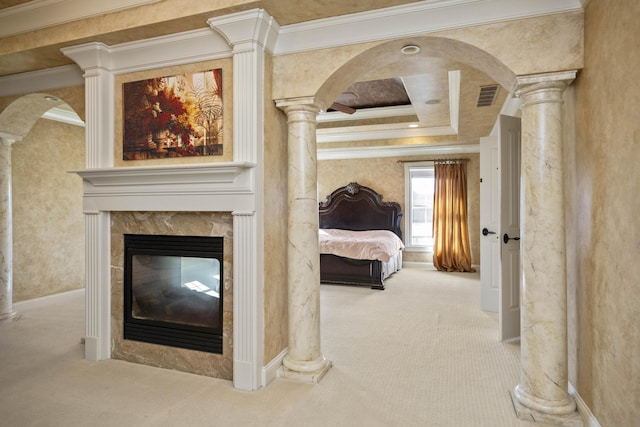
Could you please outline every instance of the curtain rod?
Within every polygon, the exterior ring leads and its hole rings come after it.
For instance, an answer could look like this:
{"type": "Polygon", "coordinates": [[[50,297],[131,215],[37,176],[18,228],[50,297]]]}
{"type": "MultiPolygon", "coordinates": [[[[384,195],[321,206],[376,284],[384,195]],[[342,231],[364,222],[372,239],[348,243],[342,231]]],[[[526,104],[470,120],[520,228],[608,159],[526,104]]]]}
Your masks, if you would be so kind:
{"type": "Polygon", "coordinates": [[[444,159],[434,159],[412,160],[399,160],[396,162],[401,163],[410,163],[419,162],[450,163],[461,163],[470,161],[470,158],[450,159],[442,158],[444,159]]]}

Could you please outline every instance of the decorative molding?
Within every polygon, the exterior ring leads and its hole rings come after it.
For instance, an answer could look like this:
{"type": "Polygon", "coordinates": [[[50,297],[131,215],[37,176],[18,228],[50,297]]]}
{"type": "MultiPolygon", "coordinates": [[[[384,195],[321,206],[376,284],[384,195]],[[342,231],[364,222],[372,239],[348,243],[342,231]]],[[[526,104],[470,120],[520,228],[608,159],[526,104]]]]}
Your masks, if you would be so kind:
{"type": "Polygon", "coordinates": [[[370,119],[395,117],[412,116],[416,115],[415,108],[411,105],[404,105],[402,106],[383,107],[377,108],[361,109],[352,114],[346,114],[339,111],[334,111],[330,112],[322,111],[317,115],[317,122],[322,123],[342,121],[356,121],[370,119]]]}
{"type": "Polygon", "coordinates": [[[252,49],[247,45],[257,44],[264,49],[272,52],[281,29],[275,19],[269,15],[262,9],[253,9],[251,10],[209,19],[207,22],[212,28],[219,32],[234,49],[234,54],[246,49],[252,49]]]}
{"type": "Polygon", "coordinates": [[[258,269],[257,262],[258,242],[257,237],[258,223],[256,213],[249,211],[233,211],[233,237],[234,241],[233,250],[234,289],[233,308],[234,325],[233,330],[233,379],[234,387],[251,391],[263,387],[261,371],[263,363],[263,310],[262,284],[258,279],[262,270],[258,269]]]}
{"type": "Polygon", "coordinates": [[[92,67],[104,68],[117,75],[126,73],[200,62],[231,57],[232,53],[228,43],[217,33],[208,28],[190,31],[110,46],[103,43],[93,42],[60,49],[64,54],[72,59],[85,71],[92,67]]]}
{"type": "Polygon", "coordinates": [[[550,73],[535,74],[531,75],[519,76],[516,77],[516,83],[518,90],[524,86],[541,83],[550,83],[563,81],[564,82],[568,82],[567,84],[574,80],[577,74],[577,70],[569,70],[565,71],[550,73]]]}
{"type": "Polygon", "coordinates": [[[84,78],[80,69],[75,65],[67,65],[58,67],[0,77],[0,97],[39,92],[65,87],[78,86],[84,85],[84,78]]]}
{"type": "Polygon", "coordinates": [[[263,367],[262,372],[262,380],[263,386],[266,386],[278,377],[278,373],[280,372],[280,369],[283,365],[283,360],[288,352],[288,348],[286,348],[267,364],[263,367]]]}
{"type": "Polygon", "coordinates": [[[359,126],[351,126],[335,128],[327,128],[317,129],[316,137],[317,143],[341,142],[371,140],[401,138],[423,137],[434,136],[446,136],[451,135],[454,140],[457,133],[451,126],[446,126],[420,127],[420,122],[408,122],[404,123],[383,124],[359,126]],[[409,125],[417,125],[417,127],[409,127],[409,125]]]}
{"type": "Polygon", "coordinates": [[[4,9],[0,11],[0,38],[34,31],[50,27],[132,8],[155,3],[161,0],[111,0],[107,1],[101,0],[34,0],[4,9]]]}
{"type": "Polygon", "coordinates": [[[382,9],[336,17],[321,19],[282,27],[273,53],[279,55],[342,46],[366,42],[387,40],[444,30],[499,22],[517,19],[584,10],[579,0],[531,0],[523,1],[493,0],[438,0],[418,2],[382,9]]]}
{"type": "Polygon", "coordinates": [[[110,217],[110,213],[106,212],[85,214],[85,291],[85,358],[92,361],[105,360],[111,358],[111,288],[110,217]]]}
{"type": "Polygon", "coordinates": [[[73,111],[57,107],[54,107],[43,114],[41,117],[50,120],[60,122],[77,126],[81,127],[85,127],[85,124],[79,116],[73,111]]]}
{"type": "Polygon", "coordinates": [[[232,53],[230,48],[226,41],[217,33],[208,28],[206,28],[126,43],[115,45],[110,48],[112,59],[112,71],[116,74],[120,74],[171,66],[195,63],[231,57],[232,53]]]}
{"type": "MultiPolygon", "coordinates": [[[[317,143],[356,141],[367,140],[437,136],[457,135],[459,122],[460,88],[460,70],[453,70],[448,72],[449,124],[440,126],[426,126],[419,124],[422,122],[410,122],[348,127],[350,126],[317,129],[316,138],[317,143]]],[[[321,113],[317,116],[317,122],[346,121],[385,117],[397,117],[415,115],[420,119],[429,119],[428,112],[421,108],[416,109],[415,105],[421,104],[412,98],[414,105],[367,109],[357,111],[351,115],[339,112],[321,113]]],[[[403,78],[403,83],[408,89],[410,98],[413,79],[408,81],[403,78]]]]}
{"type": "Polygon", "coordinates": [[[568,390],[569,394],[573,397],[576,402],[578,412],[581,416],[585,422],[585,427],[601,427],[599,422],[591,411],[578,392],[571,382],[568,382],[568,390]]]}
{"type": "Polygon", "coordinates": [[[456,154],[463,153],[479,153],[479,144],[457,144],[443,145],[428,144],[424,145],[384,146],[350,147],[326,149],[318,148],[317,160],[324,160],[349,159],[364,158],[391,157],[456,154]]]}
{"type": "Polygon", "coordinates": [[[112,211],[160,211],[164,210],[177,211],[218,211],[251,210],[255,208],[253,198],[253,177],[252,170],[256,164],[246,163],[210,163],[206,164],[157,166],[147,167],[98,168],[73,171],[83,178],[83,207],[85,212],[112,211]]]}

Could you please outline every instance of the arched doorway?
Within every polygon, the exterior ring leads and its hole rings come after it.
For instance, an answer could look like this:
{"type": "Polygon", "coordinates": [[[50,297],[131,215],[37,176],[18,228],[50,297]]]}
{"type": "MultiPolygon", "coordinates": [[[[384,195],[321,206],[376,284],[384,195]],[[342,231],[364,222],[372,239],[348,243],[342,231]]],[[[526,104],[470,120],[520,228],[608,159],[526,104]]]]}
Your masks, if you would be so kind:
{"type": "MultiPolygon", "coordinates": [[[[522,324],[521,383],[514,389],[514,402],[519,413],[554,417],[575,416],[575,403],[567,392],[567,362],[566,275],[564,239],[551,239],[551,236],[564,236],[564,223],[562,169],[562,93],[575,77],[576,71],[552,71],[535,75],[518,76],[495,57],[472,45],[451,39],[435,37],[418,37],[408,40],[387,42],[360,53],[337,68],[312,96],[278,100],[278,105],[287,113],[289,120],[289,136],[290,158],[301,152],[316,152],[315,130],[316,124],[310,115],[329,106],[345,88],[355,81],[382,76],[390,77],[398,73],[398,62],[403,46],[415,45],[425,57],[414,55],[415,60],[402,64],[403,70],[420,69],[420,58],[427,64],[436,57],[468,65],[485,73],[522,100],[522,227],[522,268],[521,273],[522,324]],[[550,236],[542,245],[539,237],[543,235],[550,236]],[[535,328],[538,324],[554,325],[549,328],[535,328]]],[[[297,200],[309,196],[310,181],[315,173],[316,155],[299,165],[289,166],[289,180],[306,181],[304,191],[290,186],[289,197],[297,200]]],[[[298,338],[303,334],[290,332],[290,347],[294,340],[297,354],[303,354],[306,347],[317,361],[322,357],[318,344],[319,331],[310,331],[303,342],[298,338]]],[[[294,245],[301,239],[292,233],[297,224],[314,224],[317,213],[307,208],[307,216],[301,215],[301,208],[289,222],[289,239],[294,245]]],[[[298,305],[289,303],[289,316],[297,321],[313,318],[318,311],[309,309],[307,315],[298,305]]],[[[309,295],[297,296],[315,298],[319,288],[308,287],[309,295]]],[[[316,265],[311,265],[304,281],[312,280],[316,265]]],[[[309,249],[307,259],[316,259],[309,249]]],[[[296,282],[303,281],[301,277],[293,276],[296,282]]]]}
{"type": "MultiPolygon", "coordinates": [[[[3,145],[4,161],[7,167],[3,177],[3,201],[9,200],[6,204],[6,216],[3,220],[1,252],[10,254],[4,258],[7,265],[3,290],[6,298],[3,310],[9,318],[15,312],[12,307],[13,301],[21,301],[84,287],[84,220],[82,212],[82,183],[69,171],[83,168],[85,159],[84,128],[82,121],[71,106],[55,94],[36,93],[23,96],[15,100],[0,113],[0,129],[3,145]]],[[[67,89],[66,93],[73,104],[80,97],[67,89]]]]}

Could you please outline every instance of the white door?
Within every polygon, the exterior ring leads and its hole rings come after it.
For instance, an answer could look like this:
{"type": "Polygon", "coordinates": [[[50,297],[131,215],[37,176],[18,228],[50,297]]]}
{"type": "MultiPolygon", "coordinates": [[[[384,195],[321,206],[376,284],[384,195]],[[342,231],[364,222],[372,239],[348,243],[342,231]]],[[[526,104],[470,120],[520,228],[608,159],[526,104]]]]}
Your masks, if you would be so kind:
{"type": "Polygon", "coordinates": [[[482,229],[481,242],[481,309],[488,311],[499,311],[500,337],[502,341],[520,337],[520,247],[519,243],[520,215],[520,118],[500,115],[500,136],[481,139],[481,225],[482,229]]]}
{"type": "Polygon", "coordinates": [[[480,247],[481,299],[481,307],[482,311],[499,312],[499,292],[501,268],[500,257],[501,246],[500,233],[500,183],[499,140],[497,136],[492,136],[480,139],[480,222],[481,226],[480,247]]]}
{"type": "Polygon", "coordinates": [[[520,213],[521,131],[520,119],[515,117],[500,115],[500,149],[501,179],[500,185],[501,203],[500,221],[501,243],[501,267],[500,306],[499,316],[501,339],[502,341],[520,337],[520,213]]]}

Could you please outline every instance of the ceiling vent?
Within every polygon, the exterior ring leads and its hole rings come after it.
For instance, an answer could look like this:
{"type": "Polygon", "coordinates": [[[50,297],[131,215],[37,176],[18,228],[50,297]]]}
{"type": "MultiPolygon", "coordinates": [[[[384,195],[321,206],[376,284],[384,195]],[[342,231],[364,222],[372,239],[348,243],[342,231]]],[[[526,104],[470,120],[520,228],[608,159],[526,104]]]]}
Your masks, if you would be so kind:
{"type": "Polygon", "coordinates": [[[480,89],[477,103],[477,107],[484,107],[493,105],[498,88],[498,85],[492,85],[488,86],[484,86],[480,87],[480,89]]]}

